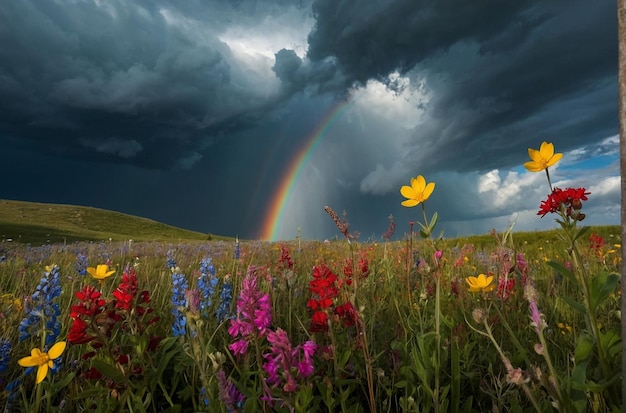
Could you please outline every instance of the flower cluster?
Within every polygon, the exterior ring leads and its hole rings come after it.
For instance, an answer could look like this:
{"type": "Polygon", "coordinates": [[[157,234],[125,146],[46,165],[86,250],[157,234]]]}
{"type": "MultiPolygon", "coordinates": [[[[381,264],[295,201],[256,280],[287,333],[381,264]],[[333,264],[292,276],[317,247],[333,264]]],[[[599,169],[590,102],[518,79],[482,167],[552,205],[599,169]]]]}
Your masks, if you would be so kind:
{"type": "Polygon", "coordinates": [[[338,296],[338,289],[336,285],[337,276],[325,265],[314,266],[312,275],[314,279],[309,284],[309,289],[313,296],[307,303],[307,307],[313,311],[310,330],[311,332],[328,331],[328,314],[326,310],[330,308],[333,304],[333,300],[338,296]]]}
{"type": "Polygon", "coordinates": [[[186,326],[187,322],[186,317],[186,309],[187,303],[186,294],[188,290],[188,282],[184,274],[180,272],[176,266],[172,270],[172,289],[171,304],[172,308],[171,311],[174,316],[174,319],[172,327],[172,333],[174,337],[186,335],[186,326]]]}
{"type": "Polygon", "coordinates": [[[343,219],[340,219],[336,212],[329,206],[325,206],[324,209],[329,215],[333,220],[337,227],[344,236],[348,241],[351,237],[349,231],[349,224],[346,219],[345,212],[343,219]]]}
{"type": "Polygon", "coordinates": [[[99,291],[87,284],[82,290],[75,293],[80,303],[71,307],[72,324],[70,327],[67,338],[70,343],[75,344],[85,344],[97,338],[96,331],[109,337],[112,324],[118,321],[118,317],[113,309],[107,309],[107,305],[106,300],[102,299],[99,291]]]}
{"type": "Polygon", "coordinates": [[[60,274],[58,266],[54,265],[45,269],[44,274],[34,292],[30,298],[28,307],[25,309],[27,314],[20,324],[19,329],[19,340],[22,341],[34,335],[45,334],[45,345],[48,346],[55,342],[60,332],[61,324],[58,318],[60,315],[60,308],[55,299],[61,295],[62,290],[60,284],[60,274]]]}
{"type": "Polygon", "coordinates": [[[200,274],[197,285],[200,297],[199,304],[199,308],[202,315],[206,316],[210,307],[215,288],[218,284],[218,280],[216,276],[216,271],[211,258],[204,258],[200,264],[200,274]]]}
{"type": "Polygon", "coordinates": [[[7,372],[9,364],[10,359],[10,355],[12,347],[10,340],[4,339],[0,339],[0,383],[2,383],[2,378],[7,372]]]}
{"type": "Polygon", "coordinates": [[[308,377],[312,374],[314,369],[313,356],[318,346],[312,341],[308,341],[301,345],[293,347],[285,331],[279,328],[274,332],[269,332],[267,339],[271,346],[270,351],[262,356],[266,360],[262,367],[267,374],[265,381],[270,388],[277,388],[279,385],[285,393],[290,393],[298,390],[296,380],[308,377]]]}
{"type": "Polygon", "coordinates": [[[256,267],[250,266],[246,275],[242,283],[242,289],[237,304],[236,318],[230,320],[230,325],[228,332],[231,337],[241,337],[240,339],[229,345],[229,349],[235,354],[245,354],[250,340],[256,337],[262,337],[266,335],[272,322],[271,306],[269,294],[263,292],[259,289],[257,281],[257,272],[256,267]]]}
{"type": "Polygon", "coordinates": [[[393,215],[389,215],[388,220],[389,218],[389,225],[387,230],[382,234],[382,238],[387,241],[389,241],[392,236],[394,235],[396,227],[396,223],[395,223],[393,215]]]}
{"type": "Polygon", "coordinates": [[[498,282],[498,288],[497,293],[500,298],[505,301],[509,298],[512,291],[515,285],[515,279],[507,277],[501,277],[498,282]]]}
{"type": "Polygon", "coordinates": [[[220,369],[216,374],[219,390],[219,399],[225,406],[228,412],[235,412],[243,406],[244,396],[237,389],[231,380],[226,375],[223,369],[220,369]]]}
{"type": "Polygon", "coordinates": [[[74,267],[77,273],[81,276],[85,276],[87,273],[87,268],[88,264],[86,255],[81,254],[77,254],[77,259],[74,265],[74,267]]]}
{"type": "MultiPolygon", "coordinates": [[[[363,253],[360,258],[358,263],[358,267],[360,272],[360,278],[366,278],[369,274],[369,262],[367,256],[363,253]]],[[[352,258],[347,258],[343,270],[344,275],[346,278],[346,285],[352,285],[352,278],[354,274],[353,266],[353,262],[352,258]]]]}
{"type": "Polygon", "coordinates": [[[294,264],[291,258],[289,250],[285,245],[281,245],[281,255],[278,261],[278,267],[283,270],[286,271],[293,270],[294,264]]]}
{"type": "Polygon", "coordinates": [[[229,317],[231,313],[232,291],[232,283],[228,277],[223,280],[220,295],[220,301],[218,307],[216,311],[216,316],[219,322],[221,323],[229,317]]]}
{"type": "Polygon", "coordinates": [[[540,209],[537,214],[543,217],[549,213],[556,213],[564,212],[566,216],[579,221],[583,220],[586,214],[580,213],[582,206],[582,201],[586,201],[589,194],[585,188],[568,188],[564,190],[555,187],[550,195],[549,193],[547,200],[541,202],[540,209]]]}

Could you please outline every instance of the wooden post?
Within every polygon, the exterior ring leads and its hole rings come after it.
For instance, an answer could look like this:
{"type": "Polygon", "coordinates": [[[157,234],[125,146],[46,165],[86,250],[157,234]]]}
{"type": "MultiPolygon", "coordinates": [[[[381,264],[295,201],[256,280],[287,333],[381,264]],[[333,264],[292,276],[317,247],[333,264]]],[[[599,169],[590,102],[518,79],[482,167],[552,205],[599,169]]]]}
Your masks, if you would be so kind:
{"type": "MultiPolygon", "coordinates": [[[[626,312],[626,295],[623,291],[626,281],[626,247],[623,245],[626,240],[626,129],[626,0],[617,0],[618,36],[619,47],[618,68],[618,104],[620,143],[620,163],[621,185],[621,234],[622,250],[621,283],[622,292],[621,299],[621,326],[622,348],[622,380],[626,380],[626,322],[624,319],[626,312]]],[[[622,391],[622,411],[626,413],[626,391],[622,391]]]]}

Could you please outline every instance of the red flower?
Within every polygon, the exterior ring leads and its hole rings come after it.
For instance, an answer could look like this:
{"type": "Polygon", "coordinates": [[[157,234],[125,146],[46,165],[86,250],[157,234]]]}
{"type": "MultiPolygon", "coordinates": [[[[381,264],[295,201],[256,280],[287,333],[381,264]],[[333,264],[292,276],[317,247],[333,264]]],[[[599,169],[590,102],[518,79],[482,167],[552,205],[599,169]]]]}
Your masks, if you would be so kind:
{"type": "Polygon", "coordinates": [[[100,299],[101,293],[94,288],[88,285],[86,285],[82,290],[75,293],[75,295],[81,302],[77,305],[72,306],[70,316],[73,318],[83,315],[89,317],[102,313],[106,304],[106,300],[100,299]]]}
{"type": "Polygon", "coordinates": [[[359,261],[359,265],[361,269],[361,275],[364,279],[365,278],[369,275],[369,265],[368,260],[365,254],[363,254],[360,259],[359,261]]]}
{"type": "Polygon", "coordinates": [[[285,270],[292,270],[294,265],[290,255],[288,248],[285,245],[281,245],[281,256],[279,260],[279,267],[280,267],[285,270]]]}
{"type": "Polygon", "coordinates": [[[87,323],[83,320],[79,318],[75,318],[69,330],[67,338],[70,343],[77,344],[84,344],[89,342],[93,340],[95,336],[88,335],[86,331],[88,327],[87,323]]]}
{"type": "Polygon", "coordinates": [[[314,266],[313,273],[314,280],[310,281],[309,286],[309,290],[313,295],[318,297],[318,305],[322,308],[329,308],[332,304],[332,299],[336,298],[338,294],[338,290],[336,284],[337,277],[325,264],[320,266],[314,266]]]}
{"type": "Polygon", "coordinates": [[[591,194],[584,188],[567,188],[565,191],[555,187],[546,200],[541,202],[540,209],[537,215],[545,216],[548,213],[560,212],[563,207],[567,215],[575,219],[580,220],[584,219],[584,215],[578,212],[582,207],[582,201],[588,200],[587,195],[591,194]]]}
{"type": "Polygon", "coordinates": [[[355,325],[358,315],[357,311],[353,306],[351,302],[346,302],[346,303],[336,307],[335,312],[343,322],[344,326],[349,327],[355,325]]]}
{"type": "Polygon", "coordinates": [[[515,285],[515,280],[516,279],[512,278],[501,277],[499,280],[498,287],[498,294],[502,299],[506,301],[509,297],[515,285]]]}
{"type": "Polygon", "coordinates": [[[310,330],[312,332],[319,332],[323,331],[324,332],[328,331],[328,316],[326,312],[322,311],[315,311],[312,316],[310,330]]]}
{"type": "Polygon", "coordinates": [[[122,280],[112,295],[116,298],[115,307],[119,309],[130,310],[131,308],[131,303],[136,295],[138,288],[138,283],[136,274],[133,268],[128,268],[123,272],[122,280]]]}

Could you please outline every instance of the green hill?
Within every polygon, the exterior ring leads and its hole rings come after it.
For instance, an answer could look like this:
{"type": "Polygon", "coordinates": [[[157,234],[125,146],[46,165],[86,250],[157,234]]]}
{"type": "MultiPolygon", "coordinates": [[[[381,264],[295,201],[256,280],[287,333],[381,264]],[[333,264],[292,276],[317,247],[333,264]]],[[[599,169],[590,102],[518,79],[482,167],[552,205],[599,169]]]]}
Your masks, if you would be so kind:
{"type": "Polygon", "coordinates": [[[0,200],[0,240],[11,240],[15,242],[37,244],[71,242],[89,240],[93,241],[106,240],[121,241],[131,239],[138,241],[170,241],[174,240],[191,241],[201,241],[223,239],[229,238],[187,230],[168,225],[152,220],[113,211],[81,206],[41,203],[10,200],[0,200]]]}

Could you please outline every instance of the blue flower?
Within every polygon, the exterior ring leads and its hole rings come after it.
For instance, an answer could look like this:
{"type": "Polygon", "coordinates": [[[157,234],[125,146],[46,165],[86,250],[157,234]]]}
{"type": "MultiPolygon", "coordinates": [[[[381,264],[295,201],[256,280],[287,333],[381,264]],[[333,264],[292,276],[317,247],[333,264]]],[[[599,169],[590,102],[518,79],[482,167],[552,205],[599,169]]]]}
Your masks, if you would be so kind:
{"type": "Polygon", "coordinates": [[[172,327],[172,334],[176,336],[186,335],[186,317],[185,313],[186,303],[186,293],[188,289],[188,283],[184,274],[180,273],[175,269],[173,269],[172,278],[172,298],[171,296],[172,313],[174,316],[174,321],[172,327]]]}
{"type": "Polygon", "coordinates": [[[58,318],[60,315],[60,309],[58,304],[54,300],[61,295],[62,290],[60,284],[60,274],[58,266],[54,265],[51,267],[47,267],[35,291],[30,298],[30,301],[26,310],[27,314],[25,318],[21,321],[19,328],[19,340],[22,341],[34,335],[38,335],[45,333],[45,344],[48,345],[55,343],[61,328],[61,324],[58,318]],[[45,331],[40,330],[45,325],[45,331]]]}
{"type": "Polygon", "coordinates": [[[173,255],[173,250],[168,250],[167,253],[166,267],[171,270],[175,269],[177,267],[177,263],[173,255]]]}
{"type": "Polygon", "coordinates": [[[2,339],[0,342],[0,375],[5,375],[8,369],[8,365],[10,360],[10,354],[12,346],[11,347],[11,342],[6,339],[2,339]]]}
{"type": "Polygon", "coordinates": [[[201,273],[198,280],[198,288],[200,295],[200,308],[201,314],[206,316],[211,303],[215,288],[218,282],[216,275],[215,267],[213,266],[211,258],[206,258],[201,261],[200,268],[201,273]]]}
{"type": "Polygon", "coordinates": [[[78,254],[77,256],[77,260],[74,265],[74,267],[76,271],[79,275],[84,276],[87,274],[87,269],[88,263],[87,258],[86,256],[82,254],[78,254]]]}
{"type": "Polygon", "coordinates": [[[235,247],[235,251],[234,256],[236,260],[239,260],[240,256],[240,243],[238,239],[238,237],[236,237],[235,247]]]}
{"type": "Polygon", "coordinates": [[[231,313],[232,291],[232,284],[230,280],[224,280],[222,285],[222,289],[220,295],[220,302],[218,307],[216,311],[216,316],[219,322],[221,323],[226,319],[230,317],[231,313]]]}

